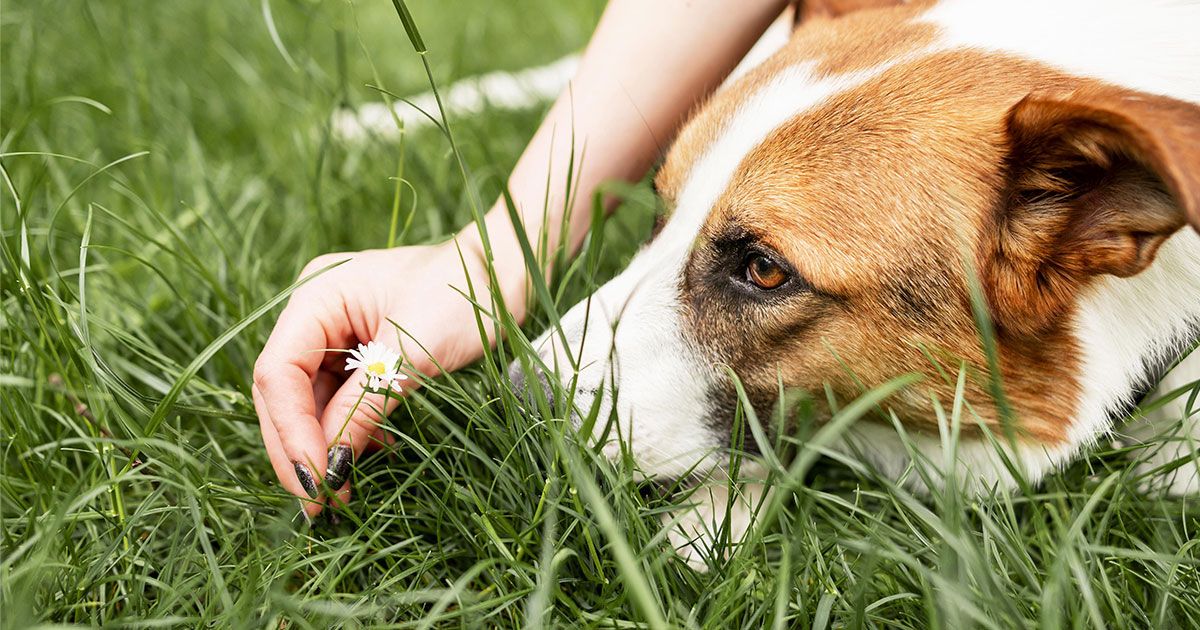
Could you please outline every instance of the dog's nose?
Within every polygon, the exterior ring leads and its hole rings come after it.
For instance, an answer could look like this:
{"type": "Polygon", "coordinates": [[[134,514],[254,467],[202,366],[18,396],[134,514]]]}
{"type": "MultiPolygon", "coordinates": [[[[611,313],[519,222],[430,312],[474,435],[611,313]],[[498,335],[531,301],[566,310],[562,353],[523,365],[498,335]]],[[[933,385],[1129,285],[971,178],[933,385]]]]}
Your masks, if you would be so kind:
{"type": "Polygon", "coordinates": [[[538,366],[530,366],[531,375],[526,370],[521,364],[519,360],[515,360],[509,365],[507,373],[510,387],[520,400],[531,407],[536,407],[538,402],[534,397],[539,389],[550,407],[554,407],[554,400],[553,389],[547,376],[538,366]]]}

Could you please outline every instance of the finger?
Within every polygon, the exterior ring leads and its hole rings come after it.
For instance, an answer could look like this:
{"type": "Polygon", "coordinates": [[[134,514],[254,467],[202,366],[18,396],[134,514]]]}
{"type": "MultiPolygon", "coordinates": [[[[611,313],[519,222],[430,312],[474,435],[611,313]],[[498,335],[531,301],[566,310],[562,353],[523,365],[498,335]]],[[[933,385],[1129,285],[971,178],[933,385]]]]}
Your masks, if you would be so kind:
{"type": "MultiPolygon", "coordinates": [[[[329,488],[341,488],[348,475],[351,462],[371,445],[379,443],[375,436],[381,431],[388,414],[398,406],[402,391],[394,387],[388,396],[363,392],[367,376],[362,370],[356,370],[334,395],[327,406],[322,421],[322,427],[327,443],[333,445],[329,451],[329,488]]],[[[410,381],[401,381],[402,385],[410,381]]]]}
{"type": "MultiPolygon", "coordinates": [[[[356,456],[365,453],[370,453],[392,445],[396,442],[396,437],[383,428],[378,428],[367,438],[363,451],[356,453],[356,456]]],[[[340,507],[349,503],[353,493],[351,485],[347,479],[340,488],[333,492],[328,501],[328,505],[334,507],[340,507]]]]}
{"type": "MultiPolygon", "coordinates": [[[[375,436],[380,433],[388,415],[397,407],[404,392],[416,386],[416,381],[412,378],[400,381],[387,395],[363,392],[367,377],[364,371],[360,369],[354,371],[331,398],[322,417],[322,427],[327,443],[333,445],[330,450],[328,473],[331,479],[329,487],[343,489],[353,461],[369,447],[380,443],[375,436]]],[[[386,339],[386,331],[380,331],[373,339],[378,340],[386,339]]]]}
{"type": "Polygon", "coordinates": [[[316,499],[311,498],[310,494],[303,486],[300,481],[293,465],[287,456],[274,426],[270,419],[257,387],[252,387],[252,395],[260,420],[260,432],[273,469],[283,487],[289,492],[299,497],[304,511],[310,518],[322,510],[323,497],[318,493],[316,499]]]}
{"type": "Polygon", "coordinates": [[[336,392],[340,384],[339,379],[334,374],[322,367],[314,378],[313,385],[316,417],[322,417],[325,408],[332,397],[336,392]]]}
{"type": "Polygon", "coordinates": [[[273,425],[287,459],[295,469],[295,473],[304,483],[307,471],[319,480],[324,477],[326,469],[326,451],[324,438],[316,414],[313,380],[319,367],[323,354],[320,350],[329,346],[329,340],[322,323],[321,313],[298,307],[294,303],[285,308],[255,366],[254,377],[265,413],[261,412],[273,425]]]}
{"type": "MultiPolygon", "coordinates": [[[[272,423],[263,421],[260,425],[265,445],[269,451],[274,450],[279,452],[281,460],[285,462],[283,466],[286,468],[287,464],[286,456],[283,456],[282,445],[272,423]]],[[[310,498],[301,491],[300,501],[302,510],[308,520],[310,520],[322,511],[325,506],[326,498],[323,494],[318,494],[316,499],[310,498]]],[[[281,474],[279,467],[275,467],[277,475],[281,474]]]]}

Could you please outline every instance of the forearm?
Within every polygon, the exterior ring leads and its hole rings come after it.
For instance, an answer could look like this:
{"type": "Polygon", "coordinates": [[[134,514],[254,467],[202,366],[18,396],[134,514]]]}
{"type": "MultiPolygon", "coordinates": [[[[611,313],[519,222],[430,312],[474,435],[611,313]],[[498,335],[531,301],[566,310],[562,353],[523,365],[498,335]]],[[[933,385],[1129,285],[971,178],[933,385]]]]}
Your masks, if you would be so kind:
{"type": "MultiPolygon", "coordinates": [[[[786,4],[783,0],[747,0],[735,4],[724,0],[613,0],[605,11],[569,88],[556,100],[511,173],[507,184],[527,236],[534,245],[545,239],[551,252],[561,245],[574,252],[584,238],[590,223],[593,192],[603,182],[613,180],[636,181],[669,144],[690,109],[720,84],[786,4]]],[[[524,297],[524,260],[503,197],[486,215],[487,231],[502,288],[511,309],[524,297]]],[[[459,240],[478,247],[478,227],[467,226],[459,240]]]]}

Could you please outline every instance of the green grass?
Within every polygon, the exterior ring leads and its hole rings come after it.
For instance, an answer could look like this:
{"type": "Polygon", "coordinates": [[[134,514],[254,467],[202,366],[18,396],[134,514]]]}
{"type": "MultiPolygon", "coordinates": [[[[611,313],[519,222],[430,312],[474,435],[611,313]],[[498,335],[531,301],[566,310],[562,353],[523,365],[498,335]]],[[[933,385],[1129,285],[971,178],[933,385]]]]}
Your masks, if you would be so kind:
{"type": "MultiPolygon", "coordinates": [[[[412,186],[399,205],[414,212],[404,243],[437,241],[470,219],[470,193],[491,201],[541,112],[491,113],[450,121],[470,176],[463,182],[446,139],[431,129],[409,137],[404,146],[378,140],[350,146],[329,138],[327,120],[338,103],[378,100],[374,75],[395,94],[427,89],[423,67],[389,1],[197,2],[8,0],[0,12],[0,164],[0,339],[1,451],[0,614],[8,628],[41,622],[115,626],[192,625],[298,627],[417,626],[937,627],[1200,628],[1200,511],[1194,502],[1142,496],[1127,453],[1103,447],[1035,489],[982,501],[951,491],[920,500],[850,458],[816,458],[815,440],[785,439],[775,476],[781,489],[769,517],[744,548],[700,574],[665,550],[660,515],[681,499],[644,498],[628,466],[606,464],[550,413],[525,414],[495,374],[521,345],[511,345],[416,394],[391,420],[396,446],[358,462],[353,504],[309,528],[297,518],[298,503],[273,481],[248,396],[251,365],[279,308],[255,317],[315,254],[385,245],[399,160],[412,186]]],[[[411,4],[437,80],[545,63],[582,46],[601,9],[595,2],[428,0],[411,4]]],[[[642,185],[549,288],[556,309],[568,307],[621,267],[649,232],[655,203],[642,185]]],[[[544,329],[548,310],[539,307],[526,332],[544,329]]]]}

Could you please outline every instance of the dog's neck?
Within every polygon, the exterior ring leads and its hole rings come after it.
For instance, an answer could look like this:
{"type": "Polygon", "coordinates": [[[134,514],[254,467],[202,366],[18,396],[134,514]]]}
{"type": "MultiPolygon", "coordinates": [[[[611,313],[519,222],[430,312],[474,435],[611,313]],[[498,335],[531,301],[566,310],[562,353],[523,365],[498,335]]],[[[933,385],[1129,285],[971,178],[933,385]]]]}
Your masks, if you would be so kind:
{"type": "Polygon", "coordinates": [[[1172,365],[1195,341],[1200,328],[1200,236],[1191,227],[1185,227],[1162,246],[1154,263],[1144,272],[1128,278],[1106,277],[1090,290],[1080,305],[1076,333],[1082,352],[1081,379],[1082,393],[1077,415],[1071,425],[1068,441],[1078,447],[1086,444],[1109,429],[1112,417],[1129,408],[1162,374],[1163,368],[1172,365]]]}

